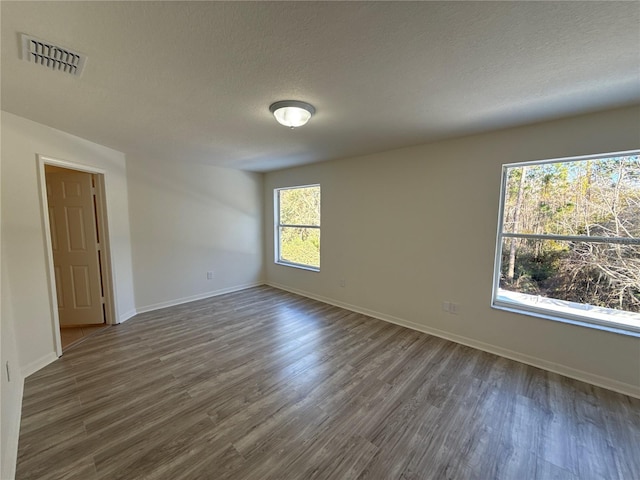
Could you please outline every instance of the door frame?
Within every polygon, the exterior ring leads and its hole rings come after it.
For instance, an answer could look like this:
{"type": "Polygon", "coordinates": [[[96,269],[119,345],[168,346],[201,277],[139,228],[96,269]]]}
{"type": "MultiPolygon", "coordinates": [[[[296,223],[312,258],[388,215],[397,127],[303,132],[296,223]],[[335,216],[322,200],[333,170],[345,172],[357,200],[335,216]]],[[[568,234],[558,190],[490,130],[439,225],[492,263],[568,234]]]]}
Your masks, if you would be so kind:
{"type": "Polygon", "coordinates": [[[45,155],[37,154],[37,164],[39,179],[39,186],[41,205],[41,216],[44,234],[46,265],[53,339],[57,356],[62,356],[62,350],[56,286],[47,194],[45,165],[49,165],[87,173],[95,175],[96,181],[97,216],[96,220],[98,228],[101,233],[102,269],[102,279],[105,301],[106,325],[113,325],[117,323],[113,259],[110,247],[106,195],[107,173],[104,169],[53,158],[45,155]]]}

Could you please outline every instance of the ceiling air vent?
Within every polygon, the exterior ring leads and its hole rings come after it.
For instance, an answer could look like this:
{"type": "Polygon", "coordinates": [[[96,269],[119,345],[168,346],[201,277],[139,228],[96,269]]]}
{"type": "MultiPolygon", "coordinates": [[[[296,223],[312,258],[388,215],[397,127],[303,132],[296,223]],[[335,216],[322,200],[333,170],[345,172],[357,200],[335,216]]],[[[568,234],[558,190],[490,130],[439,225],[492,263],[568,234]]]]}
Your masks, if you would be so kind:
{"type": "Polygon", "coordinates": [[[86,56],[82,54],[60,46],[36,38],[28,35],[22,34],[22,56],[23,60],[41,65],[54,70],[70,74],[74,76],[80,76],[86,62],[86,56]]]}

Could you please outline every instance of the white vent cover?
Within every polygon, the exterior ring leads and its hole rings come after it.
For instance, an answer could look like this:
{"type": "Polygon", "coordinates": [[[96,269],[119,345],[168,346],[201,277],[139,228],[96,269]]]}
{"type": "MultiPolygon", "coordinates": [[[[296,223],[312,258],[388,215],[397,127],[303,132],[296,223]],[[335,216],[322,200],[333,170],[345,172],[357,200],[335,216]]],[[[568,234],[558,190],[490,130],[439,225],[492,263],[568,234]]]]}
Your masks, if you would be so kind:
{"type": "Polygon", "coordinates": [[[41,65],[51,69],[67,73],[76,76],[80,76],[86,62],[86,56],[80,53],[71,50],[67,48],[55,45],[50,42],[44,41],[22,33],[22,56],[23,60],[41,65]]]}

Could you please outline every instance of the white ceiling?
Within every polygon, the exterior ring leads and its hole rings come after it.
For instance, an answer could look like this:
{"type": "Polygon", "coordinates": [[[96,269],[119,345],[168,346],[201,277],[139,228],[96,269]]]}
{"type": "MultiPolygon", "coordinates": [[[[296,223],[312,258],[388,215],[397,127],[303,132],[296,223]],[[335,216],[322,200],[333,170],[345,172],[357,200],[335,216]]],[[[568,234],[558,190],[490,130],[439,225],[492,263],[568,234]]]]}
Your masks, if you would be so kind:
{"type": "Polygon", "coordinates": [[[181,162],[189,161],[259,171],[357,155],[640,102],[640,2],[152,2],[1,2],[2,109],[125,152],[131,160],[141,155],[181,162]],[[23,32],[89,55],[84,74],[78,79],[20,60],[19,34],[23,32]],[[277,124],[267,108],[272,102],[289,99],[311,102],[318,110],[307,126],[292,131],[277,124]]]}

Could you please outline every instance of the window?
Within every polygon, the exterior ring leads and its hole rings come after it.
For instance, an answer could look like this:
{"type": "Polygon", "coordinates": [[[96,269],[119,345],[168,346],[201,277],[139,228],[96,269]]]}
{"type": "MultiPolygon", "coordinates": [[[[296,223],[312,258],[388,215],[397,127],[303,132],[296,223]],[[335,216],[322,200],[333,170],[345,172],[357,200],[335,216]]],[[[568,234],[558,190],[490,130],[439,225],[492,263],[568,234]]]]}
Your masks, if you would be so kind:
{"type": "Polygon", "coordinates": [[[276,263],[319,271],[320,267],[320,202],[321,198],[319,185],[306,186],[276,189],[275,194],[276,227],[275,258],[276,263]]]}
{"type": "Polygon", "coordinates": [[[553,319],[637,335],[640,331],[640,151],[615,154],[504,165],[493,289],[493,306],[553,319]]]}

